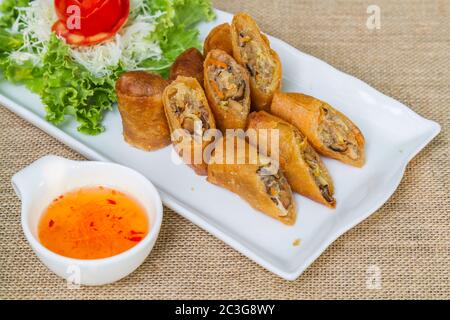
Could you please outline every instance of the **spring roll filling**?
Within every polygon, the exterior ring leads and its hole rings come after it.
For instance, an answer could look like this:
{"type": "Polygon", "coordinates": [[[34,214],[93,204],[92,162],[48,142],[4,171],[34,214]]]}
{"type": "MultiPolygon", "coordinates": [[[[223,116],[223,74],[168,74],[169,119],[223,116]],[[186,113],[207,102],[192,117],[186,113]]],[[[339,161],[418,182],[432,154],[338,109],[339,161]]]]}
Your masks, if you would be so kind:
{"type": "Polygon", "coordinates": [[[245,97],[245,81],[240,71],[236,67],[231,64],[228,64],[222,61],[214,61],[214,59],[208,67],[208,78],[217,100],[220,106],[234,108],[240,110],[243,108],[243,101],[245,97]]]}
{"type": "Polygon", "coordinates": [[[358,144],[349,124],[336,113],[323,106],[321,107],[322,121],[319,127],[319,133],[322,141],[327,147],[334,151],[346,154],[350,158],[354,160],[359,158],[358,144]]]}
{"type": "Polygon", "coordinates": [[[307,139],[302,137],[296,132],[294,132],[295,137],[302,153],[302,157],[308,166],[310,173],[314,179],[314,181],[320,190],[323,197],[326,201],[333,204],[335,200],[330,190],[329,184],[324,174],[324,170],[318,155],[311,146],[307,143],[307,139]]]}
{"type": "Polygon", "coordinates": [[[194,133],[195,127],[194,125],[196,121],[201,121],[203,130],[209,129],[208,116],[208,112],[203,103],[196,90],[189,87],[182,83],[178,83],[175,87],[169,99],[170,103],[170,107],[180,125],[180,127],[187,130],[192,136],[194,133]]]}
{"type": "Polygon", "coordinates": [[[270,91],[273,83],[276,65],[273,58],[261,42],[256,40],[251,37],[250,32],[244,30],[239,33],[239,45],[242,57],[246,67],[251,75],[255,80],[257,85],[260,90],[266,93],[270,91]]]}
{"type": "Polygon", "coordinates": [[[257,171],[258,176],[263,183],[265,187],[266,192],[272,200],[280,210],[279,216],[283,217],[288,215],[288,211],[292,204],[291,200],[291,196],[290,187],[285,177],[279,173],[279,170],[276,174],[272,174],[268,168],[270,164],[261,166],[257,171]]]}

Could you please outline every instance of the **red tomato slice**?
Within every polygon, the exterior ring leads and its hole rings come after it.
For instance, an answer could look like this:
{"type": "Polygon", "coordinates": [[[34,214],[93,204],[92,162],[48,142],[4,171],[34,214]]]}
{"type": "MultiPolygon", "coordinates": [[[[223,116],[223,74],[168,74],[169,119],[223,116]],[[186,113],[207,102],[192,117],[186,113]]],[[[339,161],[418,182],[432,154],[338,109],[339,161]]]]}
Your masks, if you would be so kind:
{"type": "MultiPolygon", "coordinates": [[[[74,5],[80,8],[81,16],[86,16],[95,10],[101,7],[112,0],[55,0],[55,7],[58,14],[63,21],[66,17],[71,15],[67,13],[67,8],[74,5]]],[[[113,1],[117,4],[118,1],[113,1]]]]}
{"type": "Polygon", "coordinates": [[[63,17],[53,25],[52,30],[64,38],[68,44],[77,45],[77,46],[98,44],[115,35],[126,22],[128,18],[130,6],[129,0],[109,0],[103,1],[89,0],[85,0],[81,3],[76,0],[55,0],[55,8],[57,9],[58,15],[63,17]],[[80,29],[73,30],[67,29],[67,20],[66,9],[61,9],[73,4],[85,7],[81,9],[80,29]],[[89,9],[93,10],[86,15],[83,16],[89,9]]]}
{"type": "MultiPolygon", "coordinates": [[[[92,11],[94,9],[102,6],[105,1],[91,0],[81,0],[81,7],[88,12],[92,11]]],[[[78,0],[74,0],[76,1],[78,0]]]]}
{"type": "Polygon", "coordinates": [[[94,10],[87,16],[81,18],[81,23],[83,34],[87,36],[96,34],[103,31],[107,31],[113,28],[123,15],[122,1],[124,3],[129,1],[114,0],[104,1],[104,3],[102,6],[94,10]]]}
{"type": "Polygon", "coordinates": [[[66,5],[66,1],[62,0],[55,0],[54,4],[55,6],[55,10],[57,14],[59,19],[63,21],[66,21],[67,17],[66,16],[67,13],[66,12],[68,6],[66,5]]]}
{"type": "MultiPolygon", "coordinates": [[[[70,16],[75,12],[66,10],[72,6],[76,6],[80,8],[79,27],[81,28],[73,31],[74,33],[81,34],[85,36],[90,36],[102,32],[106,32],[114,28],[117,23],[125,13],[128,15],[129,11],[129,0],[85,0],[81,1],[75,0],[55,0],[55,6],[58,16],[61,21],[67,22],[70,16]]],[[[71,24],[75,21],[71,20],[71,24]]]]}
{"type": "Polygon", "coordinates": [[[100,43],[114,36],[120,29],[124,25],[128,18],[127,16],[120,19],[116,26],[109,32],[103,32],[90,36],[85,36],[81,34],[75,33],[67,29],[65,23],[61,21],[57,21],[52,27],[52,31],[65,39],[68,44],[76,46],[86,46],[95,45],[100,43]]]}

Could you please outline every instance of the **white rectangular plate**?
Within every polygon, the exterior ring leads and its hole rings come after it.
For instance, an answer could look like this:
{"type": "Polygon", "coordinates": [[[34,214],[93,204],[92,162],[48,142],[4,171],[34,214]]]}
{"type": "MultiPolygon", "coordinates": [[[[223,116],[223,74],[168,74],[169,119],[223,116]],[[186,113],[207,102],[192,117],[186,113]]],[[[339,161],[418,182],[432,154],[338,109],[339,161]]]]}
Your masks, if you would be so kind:
{"type": "MultiPolygon", "coordinates": [[[[69,121],[58,128],[44,120],[44,108],[39,98],[22,87],[4,82],[0,83],[0,103],[54,137],[90,159],[116,162],[136,169],[149,178],[159,190],[166,205],[259,264],[285,279],[294,280],[338,237],[369,216],[385,203],[395,190],[400,182],[407,164],[417,153],[439,133],[440,127],[437,123],[424,119],[402,104],[382,94],[361,81],[337,70],[324,62],[301,52],[280,40],[270,37],[272,47],[279,53],[283,66],[283,90],[301,92],[325,100],[351,118],[361,129],[366,139],[367,164],[360,170],[329,159],[324,160],[335,182],[337,205],[335,210],[329,209],[297,194],[298,220],[294,226],[286,226],[254,210],[236,195],[206,182],[204,177],[196,176],[193,171],[184,164],[178,165],[171,161],[171,146],[156,152],[145,152],[131,147],[123,141],[120,115],[116,109],[106,114],[104,121],[106,132],[94,137],[77,133],[75,121],[69,121]],[[295,239],[302,240],[299,246],[292,245],[295,239]]],[[[220,23],[231,21],[232,15],[217,10],[217,20],[200,25],[202,39],[206,36],[211,28],[220,23]]]]}

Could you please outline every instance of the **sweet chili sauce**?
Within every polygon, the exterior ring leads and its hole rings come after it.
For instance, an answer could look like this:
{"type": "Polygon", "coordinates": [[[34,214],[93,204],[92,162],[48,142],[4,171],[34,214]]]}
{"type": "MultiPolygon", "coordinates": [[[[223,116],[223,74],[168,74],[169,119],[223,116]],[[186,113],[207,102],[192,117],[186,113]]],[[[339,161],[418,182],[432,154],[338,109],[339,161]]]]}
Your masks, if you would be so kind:
{"type": "Polygon", "coordinates": [[[135,200],[129,196],[117,190],[99,186],[100,187],[88,187],[75,190],[55,198],[42,215],[38,227],[38,234],[40,242],[47,248],[56,253],[67,257],[79,259],[96,259],[110,257],[126,251],[140,242],[147,235],[149,228],[149,222],[144,208],[135,200]]]}

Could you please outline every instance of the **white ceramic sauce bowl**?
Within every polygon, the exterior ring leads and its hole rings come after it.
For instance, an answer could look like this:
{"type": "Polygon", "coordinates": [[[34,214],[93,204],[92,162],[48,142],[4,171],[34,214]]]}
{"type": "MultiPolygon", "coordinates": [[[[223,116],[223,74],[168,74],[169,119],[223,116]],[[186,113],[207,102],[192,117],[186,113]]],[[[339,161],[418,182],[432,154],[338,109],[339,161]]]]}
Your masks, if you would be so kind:
{"type": "Polygon", "coordinates": [[[32,248],[43,264],[60,277],[67,279],[71,282],[86,285],[102,285],[117,281],[131,273],[144,262],[156,242],[162,221],[163,213],[162,203],[159,195],[152,183],[139,173],[131,169],[114,163],[87,161],[72,161],[61,157],[50,155],[39,159],[17,173],[12,178],[12,183],[17,196],[22,200],[21,223],[25,236],[32,248]],[[114,188],[129,195],[138,201],[144,208],[148,216],[150,227],[148,234],[137,245],[122,253],[108,258],[87,260],[68,258],[55,253],[46,248],[38,240],[38,224],[41,216],[53,199],[62,194],[80,188],[89,186],[101,186],[114,188]]]}

